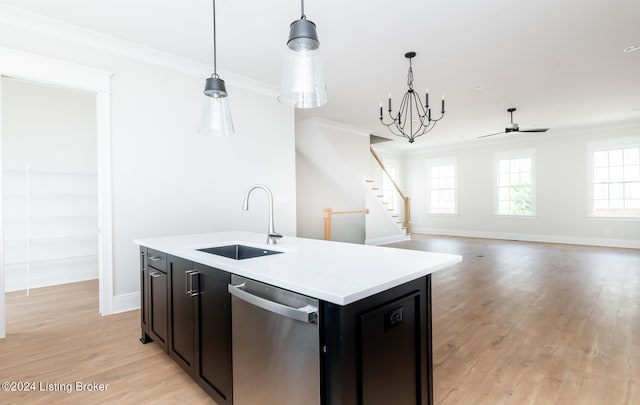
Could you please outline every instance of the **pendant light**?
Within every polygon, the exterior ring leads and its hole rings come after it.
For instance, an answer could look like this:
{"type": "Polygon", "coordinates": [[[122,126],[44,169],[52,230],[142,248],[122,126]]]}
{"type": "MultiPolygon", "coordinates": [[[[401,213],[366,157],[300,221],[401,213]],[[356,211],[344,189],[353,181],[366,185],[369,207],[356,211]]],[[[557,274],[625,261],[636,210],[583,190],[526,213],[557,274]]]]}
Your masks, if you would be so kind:
{"type": "Polygon", "coordinates": [[[301,18],[291,23],[289,37],[283,65],[280,95],[278,97],[279,103],[297,108],[315,108],[327,103],[327,93],[324,79],[319,51],[319,42],[315,23],[306,19],[304,12],[304,0],[301,0],[301,18]]]}
{"type": "Polygon", "coordinates": [[[216,35],[216,25],[215,0],[213,0],[213,74],[206,81],[204,93],[201,122],[200,121],[199,133],[208,135],[225,136],[235,134],[225,83],[217,74],[216,35]]]}

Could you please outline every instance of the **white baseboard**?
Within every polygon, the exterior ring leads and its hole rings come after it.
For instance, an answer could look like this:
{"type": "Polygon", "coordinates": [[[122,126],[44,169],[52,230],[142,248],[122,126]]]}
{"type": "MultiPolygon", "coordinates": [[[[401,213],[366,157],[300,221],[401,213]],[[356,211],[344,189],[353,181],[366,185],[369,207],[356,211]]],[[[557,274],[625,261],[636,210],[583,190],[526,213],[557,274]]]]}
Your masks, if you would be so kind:
{"type": "Polygon", "coordinates": [[[468,237],[507,240],[514,240],[532,242],[567,244],[608,247],[640,249],[640,240],[626,239],[597,238],[557,235],[525,234],[497,232],[489,232],[432,228],[413,228],[414,233],[437,235],[468,237]]]}
{"type": "Polygon", "coordinates": [[[391,235],[393,236],[388,236],[384,237],[369,239],[365,240],[365,244],[368,245],[381,245],[398,242],[409,240],[411,239],[410,236],[406,235],[391,235]]]}
{"type": "Polygon", "coordinates": [[[113,298],[113,308],[112,314],[114,314],[139,309],[141,304],[139,292],[134,292],[132,293],[116,295],[113,298]]]}

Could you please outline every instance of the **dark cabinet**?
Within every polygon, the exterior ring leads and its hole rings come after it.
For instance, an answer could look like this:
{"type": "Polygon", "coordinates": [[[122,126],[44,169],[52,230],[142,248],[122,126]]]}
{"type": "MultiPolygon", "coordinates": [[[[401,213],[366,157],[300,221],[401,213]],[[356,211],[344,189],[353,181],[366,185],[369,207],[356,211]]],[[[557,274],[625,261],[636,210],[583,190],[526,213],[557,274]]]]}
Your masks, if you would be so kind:
{"type": "Polygon", "coordinates": [[[421,394],[420,379],[415,377],[421,375],[420,353],[424,351],[422,335],[420,331],[420,294],[417,292],[390,302],[378,308],[360,315],[359,324],[359,338],[362,343],[360,347],[361,369],[361,387],[362,403],[370,405],[401,404],[421,404],[421,394]]]}
{"type": "MultiPolygon", "coordinates": [[[[320,403],[324,405],[386,404],[390,403],[420,405],[433,404],[432,350],[431,331],[431,276],[427,275],[347,305],[339,305],[324,301],[319,303],[319,341],[320,403]]],[[[141,281],[141,316],[142,342],[156,341],[218,404],[233,405],[233,398],[231,295],[227,292],[232,276],[228,272],[143,247],[140,251],[141,281]]]]}
{"type": "Polygon", "coordinates": [[[169,293],[169,327],[170,331],[169,346],[169,355],[183,368],[193,376],[195,368],[195,297],[189,287],[194,271],[192,262],[178,257],[169,256],[168,261],[169,293]]]}
{"type": "Polygon", "coordinates": [[[345,306],[321,302],[321,380],[323,404],[360,404],[375,405],[379,404],[428,405],[433,404],[431,342],[431,279],[428,275],[345,306]]]}
{"type": "Polygon", "coordinates": [[[148,283],[147,252],[147,248],[141,246],[140,251],[140,285],[141,307],[140,305],[141,313],[141,342],[146,344],[152,341],[149,335],[149,288],[148,283]]]}
{"type": "Polygon", "coordinates": [[[141,342],[146,343],[152,340],[159,344],[165,352],[168,350],[168,283],[166,271],[166,254],[152,249],[145,248],[141,248],[141,319],[142,333],[141,342]]]}
{"type": "Polygon", "coordinates": [[[208,394],[220,404],[232,404],[232,363],[230,294],[226,291],[230,280],[230,274],[224,271],[192,262],[181,258],[168,256],[169,293],[169,355],[188,372],[208,394]]]}
{"type": "Polygon", "coordinates": [[[232,404],[232,350],[231,297],[227,289],[230,282],[230,273],[196,263],[195,268],[199,278],[199,290],[196,302],[196,317],[197,321],[196,336],[196,345],[198,350],[197,373],[196,378],[200,385],[220,404],[232,404]]]}

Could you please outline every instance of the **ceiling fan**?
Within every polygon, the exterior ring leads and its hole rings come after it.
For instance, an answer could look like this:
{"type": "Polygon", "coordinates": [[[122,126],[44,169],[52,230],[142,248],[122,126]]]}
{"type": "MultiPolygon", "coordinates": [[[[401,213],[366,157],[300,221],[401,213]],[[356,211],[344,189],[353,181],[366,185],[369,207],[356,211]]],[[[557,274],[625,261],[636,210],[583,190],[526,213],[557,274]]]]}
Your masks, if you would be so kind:
{"type": "Polygon", "coordinates": [[[499,132],[481,136],[478,139],[486,137],[493,136],[505,133],[516,132],[545,132],[549,130],[549,128],[520,129],[518,124],[513,122],[513,114],[516,110],[516,108],[508,108],[507,110],[511,116],[511,122],[507,126],[504,131],[499,132]]]}

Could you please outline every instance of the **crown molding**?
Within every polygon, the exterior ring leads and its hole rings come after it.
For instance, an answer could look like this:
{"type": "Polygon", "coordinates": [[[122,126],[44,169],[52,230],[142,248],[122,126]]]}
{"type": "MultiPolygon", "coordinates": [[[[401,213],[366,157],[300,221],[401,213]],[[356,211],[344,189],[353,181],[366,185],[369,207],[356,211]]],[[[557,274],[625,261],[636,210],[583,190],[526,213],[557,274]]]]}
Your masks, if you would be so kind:
{"type": "Polygon", "coordinates": [[[307,119],[300,122],[301,125],[314,125],[321,128],[362,136],[368,137],[371,133],[369,130],[353,126],[339,122],[325,119],[317,117],[313,118],[307,119]]]}
{"type": "Polygon", "coordinates": [[[545,139],[575,137],[596,136],[600,136],[604,133],[610,134],[617,137],[636,136],[640,134],[640,120],[630,120],[632,121],[613,122],[587,126],[579,126],[559,128],[553,130],[546,133],[526,134],[528,135],[520,134],[515,137],[503,137],[502,139],[461,141],[447,144],[425,146],[413,151],[401,151],[402,155],[407,158],[416,157],[420,157],[424,155],[450,153],[471,149],[476,149],[482,147],[492,147],[508,145],[517,145],[524,144],[529,145],[530,143],[545,139]]]}
{"type": "MultiPolygon", "coordinates": [[[[63,41],[122,56],[160,67],[199,77],[205,78],[211,75],[210,67],[198,62],[120,39],[35,13],[5,5],[0,5],[0,23],[58,39],[63,41]]],[[[278,87],[228,71],[220,70],[220,75],[224,77],[227,84],[232,87],[242,88],[275,98],[278,93],[278,87]]]]}
{"type": "Polygon", "coordinates": [[[34,80],[55,86],[64,86],[91,92],[110,93],[110,78],[114,74],[108,71],[31,53],[0,46],[0,74],[18,79],[34,80]]]}

